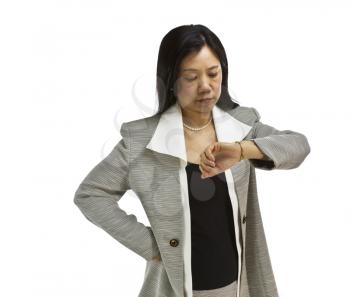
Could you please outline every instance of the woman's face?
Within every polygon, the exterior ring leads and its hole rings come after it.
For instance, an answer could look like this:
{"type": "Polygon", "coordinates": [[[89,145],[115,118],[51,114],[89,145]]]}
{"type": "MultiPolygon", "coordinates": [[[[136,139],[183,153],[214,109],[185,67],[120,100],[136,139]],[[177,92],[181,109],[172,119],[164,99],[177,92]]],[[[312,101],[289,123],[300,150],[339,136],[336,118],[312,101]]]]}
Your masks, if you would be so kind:
{"type": "Polygon", "coordinates": [[[221,94],[222,72],[220,61],[209,47],[205,44],[198,53],[192,53],[185,57],[180,64],[179,73],[174,87],[174,91],[181,108],[192,112],[206,113],[210,112],[218,100],[221,94]],[[212,100],[199,101],[199,99],[209,98],[212,100]]]}

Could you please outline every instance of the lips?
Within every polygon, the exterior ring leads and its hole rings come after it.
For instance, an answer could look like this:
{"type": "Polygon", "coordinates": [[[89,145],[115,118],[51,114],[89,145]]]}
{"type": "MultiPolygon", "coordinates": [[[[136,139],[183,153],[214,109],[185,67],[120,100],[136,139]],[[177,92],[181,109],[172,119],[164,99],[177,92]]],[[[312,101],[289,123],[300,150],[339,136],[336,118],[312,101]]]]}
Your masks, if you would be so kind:
{"type": "Polygon", "coordinates": [[[198,101],[208,101],[214,99],[212,98],[203,98],[201,99],[196,100],[198,101]]]}

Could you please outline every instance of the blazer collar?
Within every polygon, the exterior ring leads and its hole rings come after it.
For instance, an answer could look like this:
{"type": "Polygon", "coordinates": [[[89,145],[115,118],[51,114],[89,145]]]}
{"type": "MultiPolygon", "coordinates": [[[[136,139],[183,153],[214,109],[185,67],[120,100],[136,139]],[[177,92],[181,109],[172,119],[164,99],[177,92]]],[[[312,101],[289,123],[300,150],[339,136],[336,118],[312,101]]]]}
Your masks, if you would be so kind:
{"type": "MultiPolygon", "coordinates": [[[[180,105],[177,102],[164,112],[161,115],[154,133],[146,148],[150,149],[157,152],[170,155],[182,159],[187,165],[187,156],[185,143],[184,132],[182,117],[182,113],[180,105]]],[[[213,121],[217,136],[218,142],[229,142],[240,141],[248,134],[252,127],[238,120],[229,113],[225,111],[216,105],[215,104],[212,111],[213,121]]]]}

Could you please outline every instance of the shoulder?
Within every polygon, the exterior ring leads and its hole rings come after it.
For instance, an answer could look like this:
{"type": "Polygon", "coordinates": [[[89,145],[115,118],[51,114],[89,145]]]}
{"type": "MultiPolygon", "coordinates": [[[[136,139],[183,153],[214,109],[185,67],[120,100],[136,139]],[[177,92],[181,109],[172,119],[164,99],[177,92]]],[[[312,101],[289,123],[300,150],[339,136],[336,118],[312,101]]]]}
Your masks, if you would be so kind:
{"type": "Polygon", "coordinates": [[[124,137],[136,137],[149,138],[153,133],[156,128],[158,122],[160,117],[160,115],[154,115],[150,116],[125,122],[122,123],[120,130],[121,135],[124,137]]]}
{"type": "Polygon", "coordinates": [[[232,116],[238,120],[245,123],[249,125],[251,125],[260,120],[260,115],[256,108],[252,107],[244,106],[240,105],[231,110],[227,110],[226,112],[227,112],[232,116]]]}

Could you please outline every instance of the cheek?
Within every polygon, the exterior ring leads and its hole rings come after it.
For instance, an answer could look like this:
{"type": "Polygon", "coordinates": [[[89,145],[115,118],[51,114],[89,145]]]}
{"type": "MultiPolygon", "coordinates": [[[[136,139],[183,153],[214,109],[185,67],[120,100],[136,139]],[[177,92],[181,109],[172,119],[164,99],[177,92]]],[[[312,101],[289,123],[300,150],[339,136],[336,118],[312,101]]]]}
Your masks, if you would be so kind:
{"type": "Polygon", "coordinates": [[[215,83],[215,89],[217,93],[221,93],[222,82],[222,78],[218,79],[215,83]]]}
{"type": "Polygon", "coordinates": [[[220,83],[218,83],[218,85],[216,87],[217,92],[220,93],[221,91],[222,84],[220,83]]]}
{"type": "Polygon", "coordinates": [[[178,90],[178,95],[181,96],[190,97],[194,95],[194,96],[196,95],[196,91],[197,89],[195,84],[180,84],[178,90]]]}

